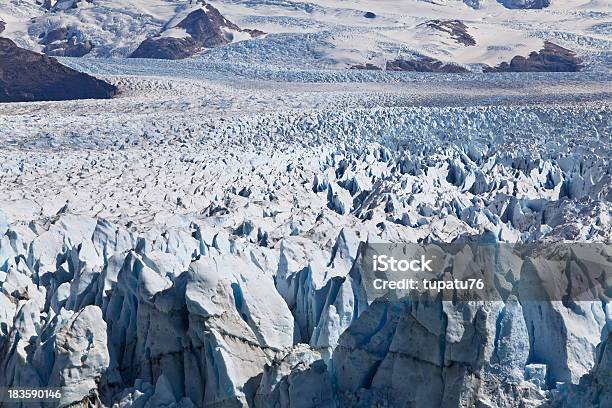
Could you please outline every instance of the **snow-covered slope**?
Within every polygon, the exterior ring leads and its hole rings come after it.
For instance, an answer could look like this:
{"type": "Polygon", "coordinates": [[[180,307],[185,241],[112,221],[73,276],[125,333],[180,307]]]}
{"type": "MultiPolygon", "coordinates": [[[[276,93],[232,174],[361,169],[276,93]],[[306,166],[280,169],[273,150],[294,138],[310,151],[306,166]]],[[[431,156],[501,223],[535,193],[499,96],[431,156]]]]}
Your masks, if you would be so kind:
{"type": "MultiPolygon", "coordinates": [[[[525,56],[542,49],[545,40],[576,52],[585,60],[587,69],[609,69],[611,42],[609,27],[612,10],[606,1],[552,1],[549,7],[522,9],[521,5],[542,5],[547,1],[505,1],[509,8],[493,0],[470,2],[455,0],[436,2],[417,0],[361,0],[357,1],[315,0],[307,2],[268,0],[217,0],[208,2],[220,11],[222,16],[244,30],[259,30],[270,34],[253,40],[235,29],[229,45],[204,53],[206,58],[218,61],[253,62],[300,66],[344,68],[369,65],[385,69],[386,62],[398,59],[417,59],[425,57],[477,70],[484,64],[491,66],[510,61],[515,55],[525,56]],[[460,42],[449,30],[427,24],[432,20],[459,20],[474,43],[460,42]]],[[[98,0],[60,3],[46,8],[32,0],[8,0],[0,4],[0,18],[7,22],[7,35],[21,45],[36,50],[44,50],[54,55],[117,57],[128,57],[147,37],[181,38],[187,34],[173,27],[199,3],[185,0],[158,0],[146,1],[98,0]]]]}

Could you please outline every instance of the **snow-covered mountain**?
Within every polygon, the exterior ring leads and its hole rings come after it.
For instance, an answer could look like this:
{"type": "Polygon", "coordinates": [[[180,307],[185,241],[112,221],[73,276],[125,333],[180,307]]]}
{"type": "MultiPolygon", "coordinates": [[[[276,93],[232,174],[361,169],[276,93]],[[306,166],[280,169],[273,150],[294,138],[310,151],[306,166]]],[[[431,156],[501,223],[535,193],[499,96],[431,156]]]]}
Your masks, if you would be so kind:
{"type": "Polygon", "coordinates": [[[179,59],[191,56],[205,49],[219,47],[240,40],[247,40],[265,33],[257,30],[243,30],[222,16],[216,8],[204,2],[200,2],[176,15],[172,20],[167,23],[159,36],[147,38],[129,57],[136,58],[146,58],[179,59]]]}
{"type": "Polygon", "coordinates": [[[6,0],[0,6],[0,18],[8,23],[5,35],[21,46],[55,56],[128,57],[136,51],[137,56],[175,58],[201,54],[204,58],[227,61],[268,63],[286,65],[347,68],[366,66],[385,69],[387,61],[432,60],[442,65],[451,63],[469,70],[479,70],[484,66],[495,67],[517,56],[528,57],[530,53],[542,50],[546,41],[577,53],[587,69],[608,68],[610,61],[611,38],[607,28],[610,12],[609,2],[599,0],[540,1],[496,0],[469,1],[374,0],[346,1],[315,0],[308,2],[269,0],[219,0],[211,1],[165,0],[135,1],[121,0],[55,1],[38,3],[34,0],[6,0]],[[470,42],[461,41],[447,26],[430,24],[431,21],[458,21],[470,42]],[[193,13],[189,23],[185,18],[198,8],[200,17],[193,13]],[[197,28],[193,21],[206,21],[197,28]],[[207,6],[212,12],[206,15],[207,6]]]}

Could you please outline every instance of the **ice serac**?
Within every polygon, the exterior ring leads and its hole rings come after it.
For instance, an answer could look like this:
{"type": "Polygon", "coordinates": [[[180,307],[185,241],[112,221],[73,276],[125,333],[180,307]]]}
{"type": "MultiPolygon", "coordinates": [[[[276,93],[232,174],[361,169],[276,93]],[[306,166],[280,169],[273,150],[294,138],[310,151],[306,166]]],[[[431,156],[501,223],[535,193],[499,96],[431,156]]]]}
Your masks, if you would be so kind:
{"type": "MultiPolygon", "coordinates": [[[[92,399],[94,403],[98,398],[97,394],[101,380],[107,369],[110,361],[107,346],[106,323],[103,319],[102,310],[98,306],[89,305],[71,315],[68,319],[54,336],[47,340],[53,346],[52,368],[46,386],[61,388],[63,396],[59,401],[60,405],[68,405],[85,400],[92,399]]],[[[44,342],[41,346],[41,350],[47,348],[44,342]]],[[[40,369],[45,369],[42,364],[40,369]]]]}
{"type": "MultiPolygon", "coordinates": [[[[538,406],[547,400],[549,389],[568,390],[596,364],[601,352],[595,349],[608,334],[609,316],[607,301],[600,302],[578,289],[582,273],[598,276],[597,268],[578,270],[580,261],[572,261],[569,267],[578,273],[572,279],[575,299],[556,300],[533,295],[563,284],[547,266],[555,262],[528,259],[521,265],[513,265],[509,270],[516,274],[498,288],[518,294],[509,296],[505,301],[453,302],[430,298],[402,299],[398,301],[375,300],[342,334],[332,356],[334,375],[343,404],[351,406],[365,400],[371,405],[379,404],[395,406],[408,402],[417,406],[477,406],[498,407],[512,406],[513,401],[521,401],[528,406],[538,406]],[[411,383],[419,383],[420,387],[405,387],[405,378],[411,383]],[[534,268],[538,279],[531,278],[534,268]]],[[[447,273],[456,274],[455,265],[447,273]]],[[[585,246],[585,252],[598,249],[585,246]]]]}
{"type": "Polygon", "coordinates": [[[609,380],[612,373],[612,331],[603,342],[598,346],[596,362],[592,370],[581,378],[578,384],[564,384],[553,396],[553,400],[551,406],[555,408],[566,408],[578,406],[585,406],[604,407],[612,405],[612,385],[609,380]]]}
{"type": "Polygon", "coordinates": [[[12,339],[17,348],[16,352],[4,357],[0,362],[3,368],[2,383],[12,387],[46,387],[59,388],[63,391],[59,402],[60,406],[66,406],[84,401],[97,402],[100,384],[109,364],[109,356],[107,346],[106,325],[99,306],[87,306],[78,312],[64,311],[46,323],[34,319],[41,319],[40,306],[32,302],[20,305],[19,318],[8,333],[8,339],[12,339]]]}
{"type": "Polygon", "coordinates": [[[135,237],[123,228],[102,220],[67,214],[59,217],[39,230],[40,235],[32,238],[12,230],[3,235],[0,247],[2,274],[0,281],[0,346],[11,351],[1,358],[0,382],[9,386],[53,386],[62,388],[64,395],[62,404],[84,401],[105,403],[121,399],[126,404],[164,405],[172,401],[182,406],[240,406],[255,391],[254,380],[276,355],[293,346],[294,319],[281,296],[276,292],[271,274],[246,256],[229,252],[221,254],[212,241],[196,240],[193,231],[172,228],[135,237]]]}
{"type": "Polygon", "coordinates": [[[329,408],[336,407],[336,400],[334,396],[332,379],[327,365],[321,358],[320,353],[304,344],[299,344],[284,355],[280,355],[271,363],[266,365],[259,381],[259,385],[252,398],[252,406],[259,408],[271,408],[281,406],[301,407],[305,408],[312,407],[322,407],[329,408]]]}
{"type": "Polygon", "coordinates": [[[0,102],[17,102],[63,100],[80,99],[104,99],[109,98],[116,94],[117,90],[115,86],[93,77],[76,71],[62,65],[53,59],[19,47],[9,39],[0,38],[0,102]]]}
{"type": "Polygon", "coordinates": [[[522,375],[527,358],[524,346],[528,344],[526,327],[516,303],[504,306],[494,302],[472,305],[465,303],[454,305],[449,302],[427,302],[405,303],[374,302],[342,336],[333,356],[335,377],[344,406],[360,406],[356,401],[367,401],[366,405],[386,404],[392,406],[407,403],[422,407],[457,406],[510,406],[511,402],[519,400],[541,403],[546,399],[544,393],[532,384],[523,380],[522,375]],[[407,383],[419,383],[420,387],[406,387],[407,383]],[[513,384],[505,389],[500,383],[513,384]]]}
{"type": "Polygon", "coordinates": [[[257,376],[264,365],[281,349],[293,345],[293,319],[281,298],[274,293],[272,280],[237,257],[227,254],[223,257],[203,254],[189,266],[187,271],[169,279],[160,275],[160,268],[146,266],[153,263],[147,255],[130,254],[118,275],[118,290],[112,294],[106,311],[109,317],[118,314],[124,317],[111,326],[109,333],[112,340],[112,355],[116,357],[115,381],[133,383],[144,380],[151,384],[158,382],[161,374],[165,375],[176,399],[187,398],[198,406],[231,406],[245,400],[244,389],[251,378],[257,376]],[[235,271],[229,275],[219,271],[235,271]]]}

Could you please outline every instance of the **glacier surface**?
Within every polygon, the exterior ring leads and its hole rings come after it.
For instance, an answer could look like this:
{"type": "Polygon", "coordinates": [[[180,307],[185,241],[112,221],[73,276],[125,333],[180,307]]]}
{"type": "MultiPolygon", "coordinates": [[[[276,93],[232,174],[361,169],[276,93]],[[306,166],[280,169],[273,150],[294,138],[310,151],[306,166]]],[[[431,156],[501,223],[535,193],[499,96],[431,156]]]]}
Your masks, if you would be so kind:
{"type": "MultiPolygon", "coordinates": [[[[165,407],[369,407],[373,406],[468,407],[605,406],[610,400],[610,279],[597,300],[529,303],[518,298],[483,302],[368,301],[359,272],[360,242],[408,242],[472,240],[512,243],[571,241],[609,243],[612,235],[610,166],[612,125],[608,76],[592,74],[441,76],[263,68],[257,65],[219,65],[206,71],[197,61],[164,62],[80,60],[65,59],[66,63],[115,83],[122,92],[116,99],[2,105],[0,124],[0,387],[62,387],[60,406],[165,407]],[[255,75],[234,76],[244,67],[255,75]]],[[[508,275],[508,286],[519,278],[508,275]]]]}

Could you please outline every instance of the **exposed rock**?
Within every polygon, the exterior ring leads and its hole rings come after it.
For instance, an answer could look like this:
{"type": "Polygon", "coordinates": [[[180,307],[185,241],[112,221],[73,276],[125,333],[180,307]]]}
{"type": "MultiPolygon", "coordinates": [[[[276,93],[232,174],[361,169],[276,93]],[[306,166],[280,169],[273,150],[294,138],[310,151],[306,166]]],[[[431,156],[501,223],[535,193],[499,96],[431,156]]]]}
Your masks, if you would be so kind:
{"type": "Polygon", "coordinates": [[[11,40],[0,38],[0,102],[17,102],[51,100],[68,100],[72,99],[109,98],[116,94],[117,90],[115,86],[59,64],[55,59],[17,47],[11,40]]]}
{"type": "Polygon", "coordinates": [[[464,3],[470,7],[471,7],[474,9],[479,9],[480,7],[480,0],[463,0],[464,3]]]}
{"type": "Polygon", "coordinates": [[[89,53],[93,49],[93,45],[90,41],[86,41],[82,43],[77,43],[76,37],[72,37],[62,44],[51,44],[45,47],[44,52],[48,55],[53,56],[76,57],[81,57],[89,53]]]}
{"type": "Polygon", "coordinates": [[[172,38],[168,37],[166,38],[149,38],[143,41],[140,45],[130,56],[130,58],[145,58],[168,59],[182,59],[190,57],[200,50],[200,48],[192,38],[172,38]]]}
{"type": "Polygon", "coordinates": [[[45,45],[43,52],[48,55],[52,56],[75,57],[80,57],[85,55],[90,52],[93,48],[92,42],[88,40],[80,41],[75,33],[65,27],[60,27],[48,32],[40,42],[41,44],[45,45]]]}
{"type": "Polygon", "coordinates": [[[477,44],[473,36],[470,35],[467,31],[467,27],[462,21],[458,20],[431,20],[424,23],[420,24],[420,26],[425,26],[430,28],[436,30],[448,33],[456,42],[462,44],[466,46],[473,46],[477,44]]]}
{"type": "MultiPolygon", "coordinates": [[[[78,3],[82,0],[44,0],[43,7],[49,10],[54,11],[62,11],[78,7],[78,3]]],[[[89,1],[91,0],[86,0],[89,1]]]]}
{"type": "Polygon", "coordinates": [[[465,68],[452,63],[446,63],[430,57],[423,56],[419,59],[408,60],[404,59],[397,59],[393,61],[387,61],[386,69],[390,71],[404,71],[427,72],[454,73],[466,73],[470,71],[465,68]]]}
{"type": "Polygon", "coordinates": [[[243,30],[222,16],[217,9],[210,5],[202,2],[202,6],[189,13],[184,19],[174,26],[166,27],[166,29],[182,29],[187,33],[187,37],[179,38],[168,36],[161,36],[148,38],[129,56],[133,58],[183,59],[191,56],[204,49],[218,47],[232,42],[236,34],[242,33],[250,38],[262,35],[260,30],[243,30]]]}
{"type": "Polygon", "coordinates": [[[373,19],[377,17],[375,13],[369,11],[365,13],[364,12],[364,17],[369,19],[373,19]]]}
{"type": "Polygon", "coordinates": [[[43,44],[49,44],[58,41],[66,40],[68,32],[68,28],[64,27],[60,27],[50,31],[46,34],[41,42],[43,44]]]}
{"type": "Polygon", "coordinates": [[[370,63],[366,63],[364,64],[360,64],[351,66],[350,69],[369,70],[381,70],[381,68],[380,67],[370,63]]]}
{"type": "Polygon", "coordinates": [[[573,51],[566,49],[548,41],[545,41],[543,49],[538,52],[534,51],[527,58],[520,56],[515,56],[509,63],[504,62],[496,67],[486,67],[483,72],[576,72],[581,70],[582,66],[582,60],[573,51]]]}
{"type": "Polygon", "coordinates": [[[540,9],[548,7],[550,4],[551,0],[496,0],[501,4],[510,9],[540,9]]]}

